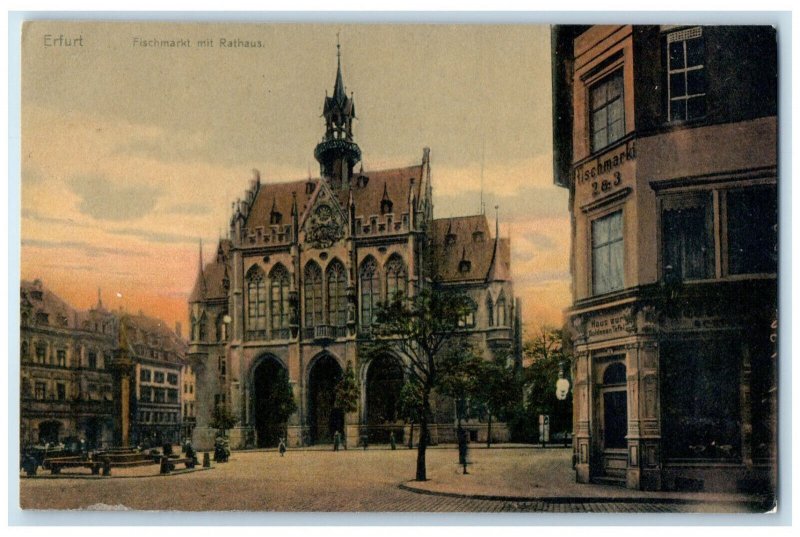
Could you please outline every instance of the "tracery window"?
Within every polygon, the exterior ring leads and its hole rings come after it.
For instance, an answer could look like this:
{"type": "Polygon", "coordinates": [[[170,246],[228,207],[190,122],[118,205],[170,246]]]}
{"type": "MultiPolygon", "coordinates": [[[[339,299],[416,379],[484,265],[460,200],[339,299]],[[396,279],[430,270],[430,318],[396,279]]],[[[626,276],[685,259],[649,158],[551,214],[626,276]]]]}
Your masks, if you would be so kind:
{"type": "Polygon", "coordinates": [[[501,292],[496,304],[497,322],[497,326],[508,326],[507,311],[505,295],[501,292]]]}
{"type": "Polygon", "coordinates": [[[374,258],[368,257],[362,264],[359,272],[360,282],[360,290],[361,322],[362,326],[367,327],[373,323],[377,305],[380,298],[379,280],[377,268],[377,264],[374,258]]]}
{"type": "Polygon", "coordinates": [[[307,327],[313,327],[323,324],[323,303],[322,280],[322,272],[320,266],[316,263],[312,261],[306,265],[304,273],[304,325],[307,327]]]}
{"type": "Polygon", "coordinates": [[[387,300],[393,300],[398,296],[405,298],[407,295],[407,273],[405,264],[400,256],[392,256],[386,264],[387,290],[387,300]]]}
{"type": "Polygon", "coordinates": [[[334,260],[328,267],[326,271],[327,289],[327,302],[328,320],[331,325],[338,326],[342,326],[346,325],[347,317],[346,289],[346,279],[345,270],[341,262],[334,260]]]}
{"type": "Polygon", "coordinates": [[[266,334],[266,310],[267,306],[266,293],[266,285],[263,271],[259,267],[255,266],[248,271],[247,278],[247,292],[248,308],[247,323],[248,337],[251,338],[258,336],[264,337],[266,334]]]}
{"type": "Polygon", "coordinates": [[[270,304],[271,320],[272,338],[284,338],[288,336],[283,333],[283,329],[287,329],[289,325],[289,274],[283,265],[278,264],[274,267],[270,274],[270,304]]]}

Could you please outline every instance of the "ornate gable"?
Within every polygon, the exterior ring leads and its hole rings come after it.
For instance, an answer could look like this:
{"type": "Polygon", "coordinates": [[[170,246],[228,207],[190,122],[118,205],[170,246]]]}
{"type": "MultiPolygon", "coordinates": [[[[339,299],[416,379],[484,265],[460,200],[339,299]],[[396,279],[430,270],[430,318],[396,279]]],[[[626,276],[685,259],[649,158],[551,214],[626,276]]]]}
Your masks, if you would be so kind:
{"type": "Polygon", "coordinates": [[[301,226],[305,235],[304,241],[309,247],[319,249],[329,248],[344,237],[347,223],[347,219],[336,197],[326,182],[320,181],[316,190],[301,221],[301,226]]]}

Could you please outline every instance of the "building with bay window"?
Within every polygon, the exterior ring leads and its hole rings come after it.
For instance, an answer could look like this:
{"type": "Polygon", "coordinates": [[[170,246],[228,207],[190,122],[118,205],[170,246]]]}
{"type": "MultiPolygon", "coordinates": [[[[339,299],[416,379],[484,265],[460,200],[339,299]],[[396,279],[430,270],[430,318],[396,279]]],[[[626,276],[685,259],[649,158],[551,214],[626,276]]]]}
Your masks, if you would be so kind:
{"type": "Polygon", "coordinates": [[[574,338],[574,443],[577,481],[616,483],[643,490],[739,490],[774,492],[776,461],[776,351],[774,343],[777,312],[777,48],[775,31],[772,27],[624,26],[556,26],[553,31],[554,167],[556,184],[569,189],[572,239],[571,260],[573,302],[567,316],[574,338]]]}
{"type": "MultiPolygon", "coordinates": [[[[257,172],[244,196],[234,204],[228,236],[220,240],[210,263],[202,259],[189,303],[191,331],[189,353],[197,381],[195,445],[202,448],[212,445],[215,432],[209,425],[215,406],[225,405],[239,421],[230,434],[232,447],[276,445],[279,438],[287,434],[289,446],[329,442],[338,430],[352,446],[365,433],[372,442],[386,442],[392,432],[398,442],[407,440],[410,429],[397,411],[405,369],[400,357],[388,355],[367,360],[364,352],[379,303],[395,296],[412,296],[425,286],[438,285],[470,295],[475,309],[462,320],[462,329],[488,359],[500,352],[508,354],[519,331],[518,314],[510,274],[510,243],[491,230],[485,215],[435,219],[433,213],[430,151],[425,148],[420,163],[396,169],[366,170],[358,166],[362,153],[353,136],[354,99],[346,94],[340,65],[331,96],[324,99],[325,130],[313,153],[320,165],[320,177],[287,182],[263,183],[257,172]],[[336,385],[351,367],[361,392],[357,411],[344,415],[334,404],[336,385]],[[284,423],[274,411],[273,398],[287,378],[298,410],[284,423]]],[[[452,403],[442,398],[437,403],[431,435],[433,441],[454,441],[455,412],[452,403]]],[[[486,425],[472,420],[467,426],[474,438],[486,438],[486,425]]],[[[492,429],[499,441],[509,434],[502,425],[492,429]]]]}

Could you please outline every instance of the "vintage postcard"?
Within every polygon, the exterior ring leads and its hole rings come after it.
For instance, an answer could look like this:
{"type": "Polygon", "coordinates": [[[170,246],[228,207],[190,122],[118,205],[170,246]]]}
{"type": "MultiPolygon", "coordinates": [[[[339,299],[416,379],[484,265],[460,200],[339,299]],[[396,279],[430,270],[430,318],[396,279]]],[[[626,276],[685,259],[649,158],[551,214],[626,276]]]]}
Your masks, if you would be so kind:
{"type": "Polygon", "coordinates": [[[24,23],[21,42],[21,271],[19,283],[19,496],[22,509],[322,512],[598,512],[765,513],[777,506],[778,36],[773,26],[469,24],[330,24],[90,22],[36,20],[24,23]]]}

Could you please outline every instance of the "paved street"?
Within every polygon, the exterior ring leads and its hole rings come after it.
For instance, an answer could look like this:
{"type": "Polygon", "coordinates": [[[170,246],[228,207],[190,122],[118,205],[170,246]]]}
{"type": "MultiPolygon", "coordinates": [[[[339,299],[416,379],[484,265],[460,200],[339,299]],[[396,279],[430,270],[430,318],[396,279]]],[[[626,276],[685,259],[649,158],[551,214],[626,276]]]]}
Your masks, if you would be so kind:
{"type": "Polygon", "coordinates": [[[576,490],[584,492],[589,501],[571,501],[567,498],[554,498],[551,490],[544,494],[509,494],[532,486],[544,491],[538,482],[570,483],[572,479],[568,450],[503,449],[473,450],[469,476],[460,475],[456,449],[442,448],[428,451],[428,470],[430,481],[421,485],[434,493],[413,492],[399,487],[413,477],[416,451],[376,449],[333,452],[316,450],[290,451],[282,459],[275,451],[235,452],[229,463],[217,465],[211,470],[191,472],[180,475],[121,478],[75,478],[64,475],[53,478],[22,479],[20,495],[23,508],[52,509],[101,508],[111,506],[140,510],[242,510],[273,511],[464,512],[738,512],[749,510],[742,506],[728,502],[681,503],[649,497],[647,502],[638,502],[627,490],[581,484],[576,490]],[[442,494],[478,495],[488,492],[521,498],[538,498],[534,501],[516,501],[455,496],[442,494]]]}

